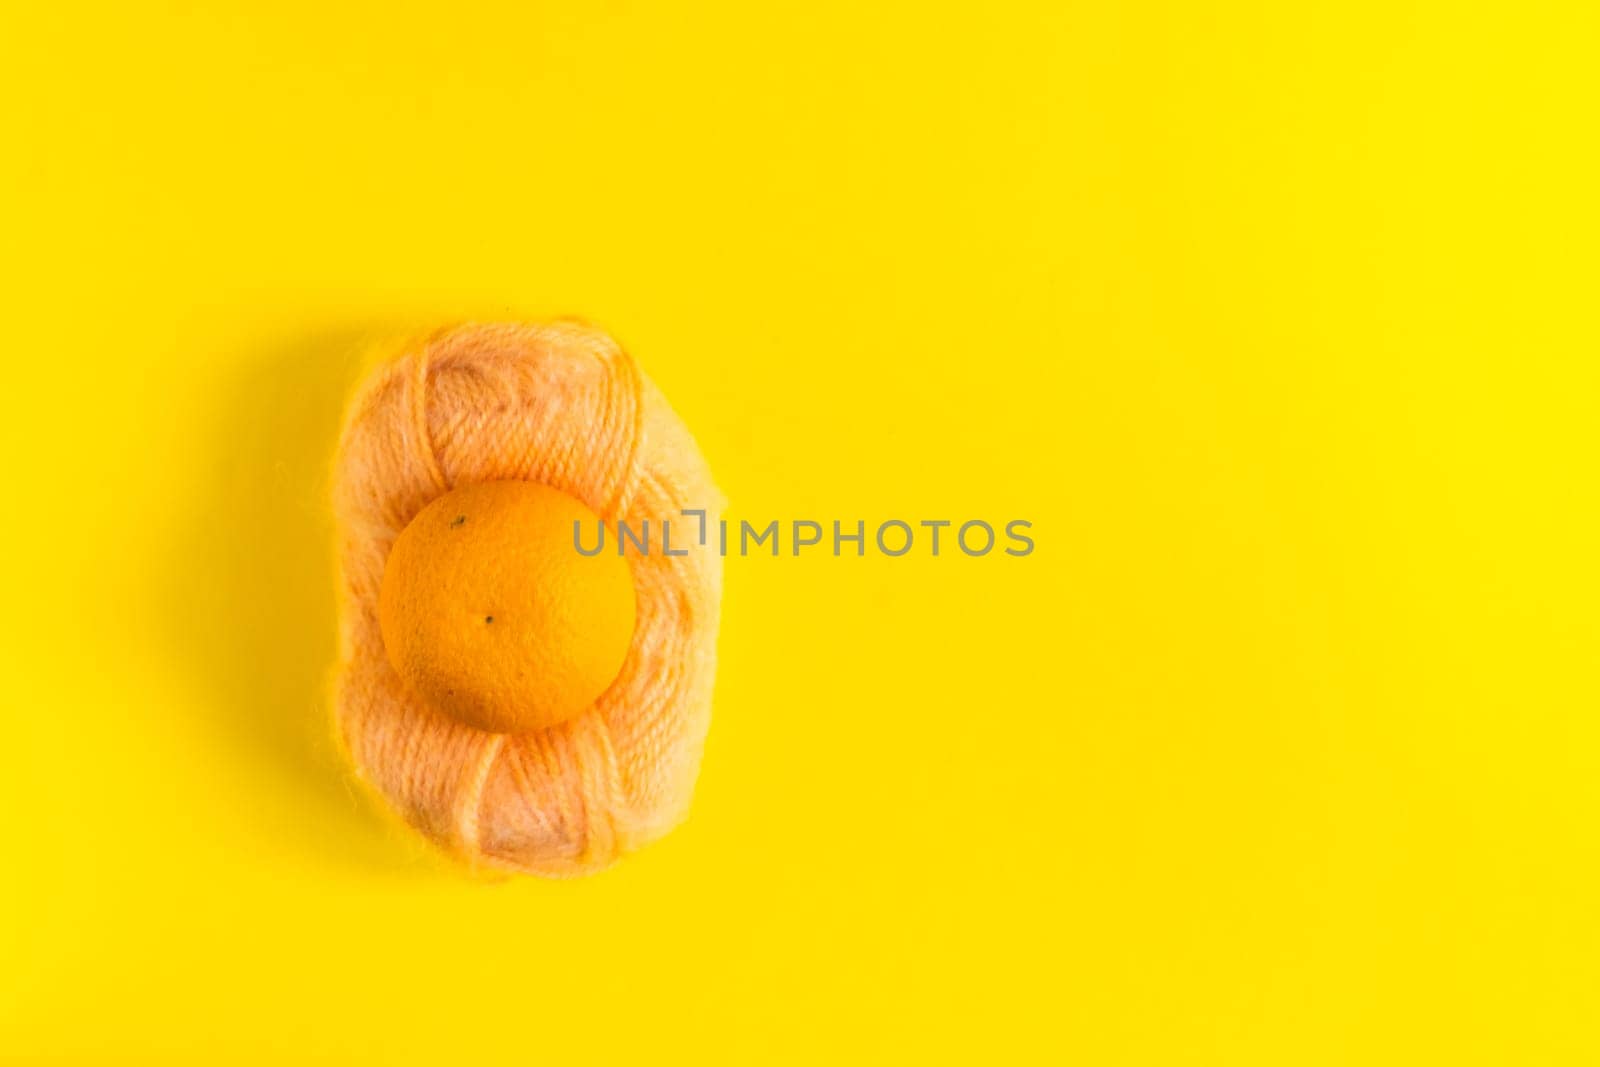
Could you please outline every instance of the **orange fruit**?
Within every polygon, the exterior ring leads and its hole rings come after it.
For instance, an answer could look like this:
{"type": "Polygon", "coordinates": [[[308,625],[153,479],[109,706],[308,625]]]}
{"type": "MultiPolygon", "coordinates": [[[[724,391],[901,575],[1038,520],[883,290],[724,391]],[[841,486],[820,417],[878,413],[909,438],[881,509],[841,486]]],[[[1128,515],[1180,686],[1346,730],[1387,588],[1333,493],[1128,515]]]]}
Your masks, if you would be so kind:
{"type": "Polygon", "coordinates": [[[529,482],[501,481],[461,486],[430,503],[402,530],[387,559],[379,597],[380,628],[389,661],[413,691],[432,706],[472,726],[495,732],[524,732],[566,721],[590,707],[616,677],[627,653],[635,626],[635,595],[629,564],[615,551],[615,528],[601,553],[585,557],[575,547],[574,522],[582,523],[584,545],[594,544],[596,516],[584,503],[552,487],[529,482]]]}

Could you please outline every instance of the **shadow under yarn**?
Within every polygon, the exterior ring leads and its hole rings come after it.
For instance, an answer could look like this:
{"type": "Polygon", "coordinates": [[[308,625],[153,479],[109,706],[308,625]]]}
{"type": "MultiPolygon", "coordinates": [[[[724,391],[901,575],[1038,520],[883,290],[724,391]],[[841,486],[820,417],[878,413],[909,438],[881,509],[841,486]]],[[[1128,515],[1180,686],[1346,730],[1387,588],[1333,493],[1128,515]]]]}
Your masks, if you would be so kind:
{"type": "Polygon", "coordinates": [[[219,732],[219,761],[238,770],[228,796],[218,798],[256,847],[310,850],[310,859],[374,871],[420,871],[428,865],[415,850],[405,848],[359,793],[331,738],[329,684],[336,647],[331,516],[328,503],[329,474],[345,401],[367,333],[350,331],[309,337],[246,362],[246,369],[218,396],[217,421],[196,445],[215,457],[213,472],[175,540],[179,552],[166,571],[172,607],[169,629],[180,654],[212,694],[213,720],[202,725],[219,732]]]}

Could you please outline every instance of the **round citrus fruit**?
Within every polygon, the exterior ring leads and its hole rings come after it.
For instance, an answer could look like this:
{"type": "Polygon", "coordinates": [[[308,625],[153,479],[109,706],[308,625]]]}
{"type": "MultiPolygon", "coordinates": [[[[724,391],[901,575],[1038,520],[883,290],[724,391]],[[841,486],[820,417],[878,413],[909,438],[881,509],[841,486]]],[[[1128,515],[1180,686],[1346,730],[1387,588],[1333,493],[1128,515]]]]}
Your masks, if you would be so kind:
{"type": "Polygon", "coordinates": [[[462,486],[429,503],[404,529],[389,552],[379,596],[380,629],[390,663],[414,691],[432,706],[470,725],[493,732],[526,732],[568,720],[590,707],[615,678],[627,654],[635,624],[635,595],[629,564],[610,546],[593,557],[578,552],[574,524],[582,523],[584,545],[593,544],[596,515],[580,501],[556,489],[532,482],[500,481],[462,486]]]}

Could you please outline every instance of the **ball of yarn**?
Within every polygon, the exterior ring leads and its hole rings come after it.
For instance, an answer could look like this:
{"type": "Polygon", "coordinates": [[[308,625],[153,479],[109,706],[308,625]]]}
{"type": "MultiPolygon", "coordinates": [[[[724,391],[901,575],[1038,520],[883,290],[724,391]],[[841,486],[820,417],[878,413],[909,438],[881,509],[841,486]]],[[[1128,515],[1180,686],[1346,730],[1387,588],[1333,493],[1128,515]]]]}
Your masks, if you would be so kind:
{"type": "Polygon", "coordinates": [[[382,638],[379,603],[386,561],[399,535],[428,504],[459,486],[510,480],[544,484],[576,498],[607,523],[694,528],[683,509],[719,510],[722,499],[689,432],[631,358],[603,332],[583,323],[468,325],[441,331],[373,370],[350,405],[334,470],[334,508],[339,540],[340,659],[334,691],[337,733],[357,772],[411,826],[470,864],[549,876],[589,873],[670,831],[687,813],[710,715],[721,582],[720,555],[692,542],[684,554],[626,549],[636,597],[636,622],[622,667],[608,688],[580,715],[544,728],[508,733],[471,726],[424,699],[392,666],[382,638]]]}

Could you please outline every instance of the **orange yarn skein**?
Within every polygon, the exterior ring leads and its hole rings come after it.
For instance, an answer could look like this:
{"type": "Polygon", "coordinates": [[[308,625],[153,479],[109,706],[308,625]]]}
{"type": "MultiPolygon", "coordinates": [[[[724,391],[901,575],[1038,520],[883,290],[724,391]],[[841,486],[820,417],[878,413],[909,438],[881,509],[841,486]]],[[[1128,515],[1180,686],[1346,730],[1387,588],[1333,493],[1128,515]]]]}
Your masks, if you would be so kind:
{"type": "Polygon", "coordinates": [[[468,325],[444,330],[374,370],[351,401],[337,456],[333,496],[339,535],[341,645],[335,692],[337,733],[357,772],[407,823],[470,864],[548,876],[587,874],[670,831],[686,815],[709,722],[722,566],[716,549],[690,544],[686,554],[625,550],[637,606],[632,636],[619,672],[602,694],[574,717],[537,729],[502,734],[468,724],[426,699],[397,673],[385,648],[379,606],[387,558],[403,530],[432,502],[459,487],[508,480],[543,484],[575,498],[606,523],[696,526],[683,509],[719,509],[722,499],[691,436],[656,388],[614,341],[597,328],[566,321],[540,325],[468,325]]]}

